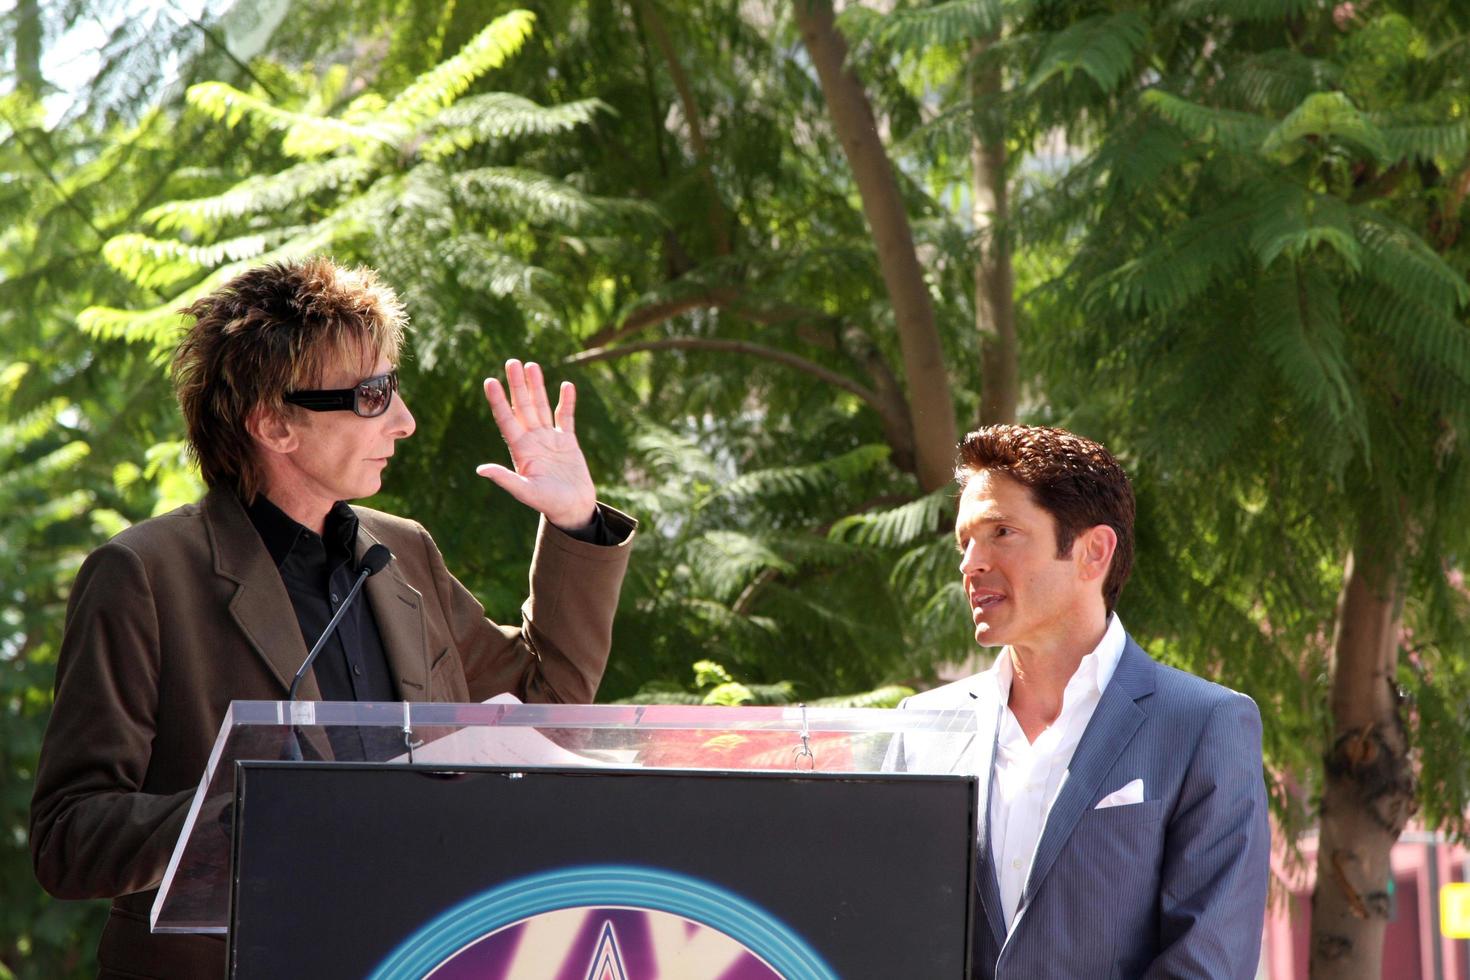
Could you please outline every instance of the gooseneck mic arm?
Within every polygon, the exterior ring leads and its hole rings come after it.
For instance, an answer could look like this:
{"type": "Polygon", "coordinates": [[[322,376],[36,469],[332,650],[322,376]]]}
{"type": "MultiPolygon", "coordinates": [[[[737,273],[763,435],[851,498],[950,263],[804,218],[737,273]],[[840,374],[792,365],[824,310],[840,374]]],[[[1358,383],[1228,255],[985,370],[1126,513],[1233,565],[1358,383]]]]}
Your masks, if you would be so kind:
{"type": "MultiPolygon", "coordinates": [[[[358,576],[352,588],[308,654],[305,660],[296,673],[289,688],[288,700],[294,702],[296,698],[298,687],[317,656],[368,578],[384,568],[392,558],[391,550],[381,544],[375,544],[367,550],[359,567],[358,576]]],[[[303,758],[298,727],[293,723],[281,758],[300,762],[303,758]]]]}
{"type": "Polygon", "coordinates": [[[295,674],[289,689],[288,700],[295,702],[298,688],[314,661],[359,593],[367,578],[382,570],[392,558],[391,550],[381,544],[375,544],[367,550],[359,567],[358,576],[347,596],[341,604],[295,674]]]}

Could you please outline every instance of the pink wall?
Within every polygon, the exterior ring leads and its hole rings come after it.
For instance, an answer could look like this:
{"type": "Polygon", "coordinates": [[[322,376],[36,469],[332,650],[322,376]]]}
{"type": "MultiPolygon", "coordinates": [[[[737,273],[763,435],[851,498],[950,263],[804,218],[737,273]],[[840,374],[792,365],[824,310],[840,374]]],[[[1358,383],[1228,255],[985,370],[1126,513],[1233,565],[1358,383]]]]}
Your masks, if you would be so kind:
{"type": "MultiPolygon", "coordinates": [[[[1439,884],[1466,881],[1467,850],[1411,827],[1393,849],[1392,864],[1396,887],[1396,913],[1386,930],[1382,976],[1387,980],[1470,980],[1470,940],[1437,938],[1439,914],[1437,895],[1432,893],[1435,877],[1439,884]],[[1439,963],[1436,972],[1436,944],[1439,963]]],[[[1279,847],[1273,857],[1273,893],[1263,936],[1263,976],[1269,980],[1308,980],[1310,905],[1316,857],[1316,841],[1314,833],[1302,840],[1303,868],[1289,868],[1279,847]]]]}

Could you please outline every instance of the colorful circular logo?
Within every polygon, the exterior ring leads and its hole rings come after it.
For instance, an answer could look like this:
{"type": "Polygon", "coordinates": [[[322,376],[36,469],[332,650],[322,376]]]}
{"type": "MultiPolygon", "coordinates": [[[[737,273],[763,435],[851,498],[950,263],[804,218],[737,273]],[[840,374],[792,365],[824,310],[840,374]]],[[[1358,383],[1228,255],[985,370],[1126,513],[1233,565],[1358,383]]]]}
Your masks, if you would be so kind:
{"type": "Polygon", "coordinates": [[[587,866],[531,876],[506,883],[466,901],[421,928],[378,967],[373,980],[431,977],[435,980],[542,980],[638,980],[655,977],[715,980],[836,980],[836,974],[800,936],[760,907],[720,887],[684,875],[631,866],[587,866]]]}

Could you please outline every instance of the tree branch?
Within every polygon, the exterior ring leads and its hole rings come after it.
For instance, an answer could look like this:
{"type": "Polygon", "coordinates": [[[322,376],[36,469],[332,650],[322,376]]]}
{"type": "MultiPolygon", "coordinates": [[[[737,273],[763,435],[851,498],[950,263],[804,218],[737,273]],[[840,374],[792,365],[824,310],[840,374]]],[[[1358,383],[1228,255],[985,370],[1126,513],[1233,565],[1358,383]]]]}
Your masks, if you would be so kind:
{"type": "Polygon", "coordinates": [[[732,287],[717,287],[705,292],[653,304],[633,311],[617,324],[604,327],[587,339],[587,349],[604,348],[644,328],[658,324],[692,310],[708,307],[722,307],[734,299],[736,292],[732,287]]]}
{"type": "Polygon", "coordinates": [[[885,413],[887,408],[878,394],[848,377],[795,354],[775,348],[748,342],[706,338],[667,338],[660,340],[643,342],[615,347],[602,347],[583,351],[564,360],[566,365],[580,365],[619,358],[636,353],[666,350],[685,350],[734,353],[770,360],[803,372],[857,396],[880,413],[885,413]]]}

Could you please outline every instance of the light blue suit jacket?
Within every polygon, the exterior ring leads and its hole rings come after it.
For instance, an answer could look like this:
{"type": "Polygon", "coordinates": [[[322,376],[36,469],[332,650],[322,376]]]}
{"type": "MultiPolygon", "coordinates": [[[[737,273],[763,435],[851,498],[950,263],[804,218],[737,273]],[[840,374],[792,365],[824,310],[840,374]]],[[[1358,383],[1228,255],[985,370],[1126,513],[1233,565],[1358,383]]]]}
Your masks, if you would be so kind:
{"type": "Polygon", "coordinates": [[[951,709],[968,703],[976,708],[980,821],[973,975],[991,980],[1046,978],[1209,978],[1249,980],[1256,975],[1268,884],[1270,843],[1258,707],[1249,697],[1155,662],[1130,638],[1077,748],[1039,841],[1012,930],[1006,933],[989,839],[989,777],[1000,705],[991,686],[972,677],[907,699],[908,708],[951,709]],[[1095,803],[1138,777],[1144,782],[1144,802],[1096,810],[1095,803]]]}

